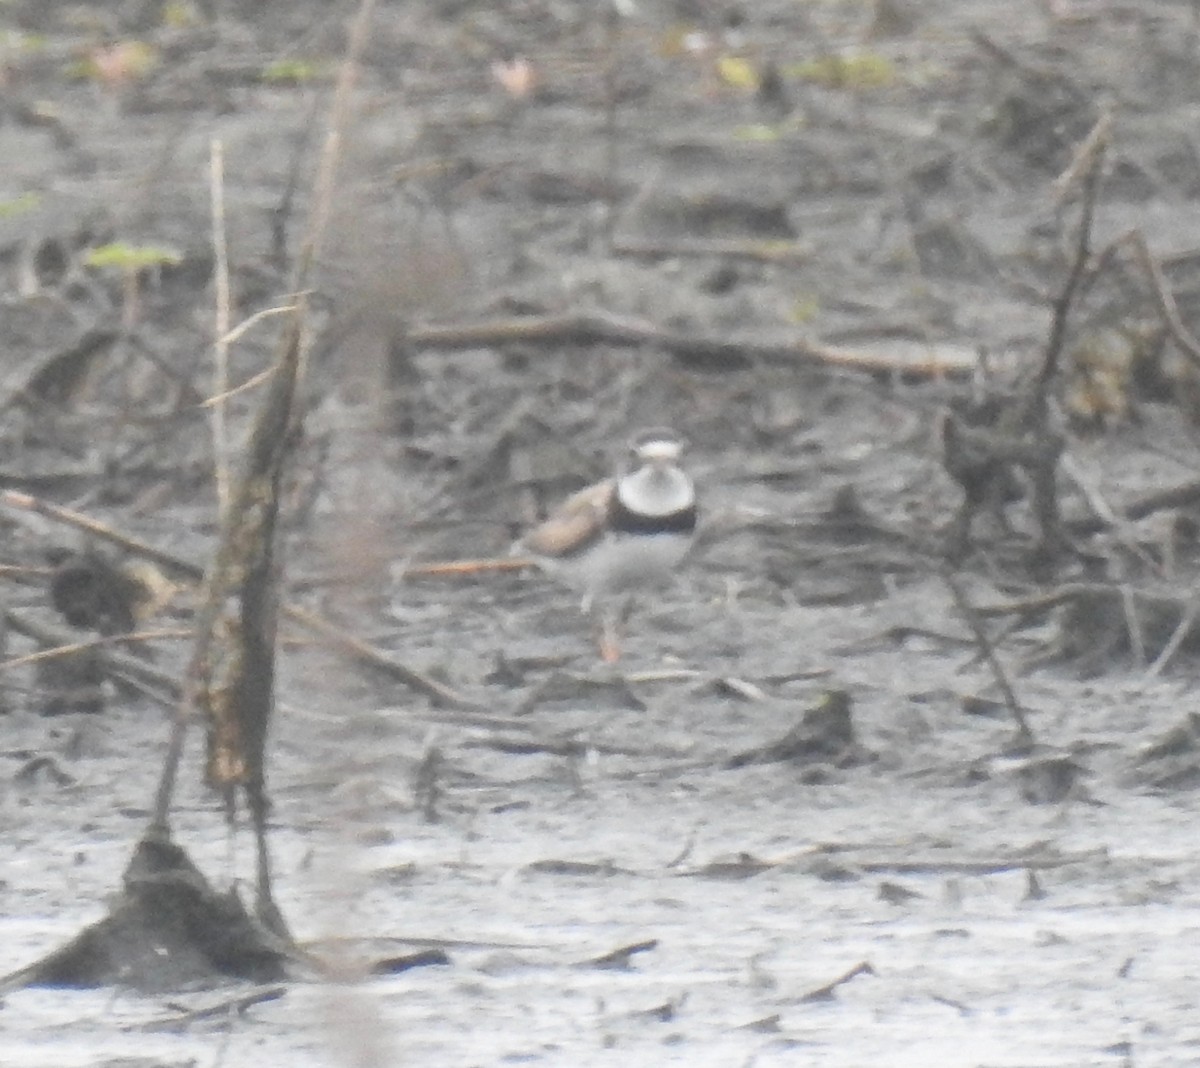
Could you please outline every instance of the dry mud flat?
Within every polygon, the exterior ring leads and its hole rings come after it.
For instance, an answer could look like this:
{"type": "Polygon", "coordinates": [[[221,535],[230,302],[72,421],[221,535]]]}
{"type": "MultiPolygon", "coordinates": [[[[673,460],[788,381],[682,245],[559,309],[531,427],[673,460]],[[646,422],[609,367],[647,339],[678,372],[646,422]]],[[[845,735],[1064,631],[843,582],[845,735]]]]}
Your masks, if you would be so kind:
{"type": "MultiPolygon", "coordinates": [[[[559,4],[381,4],[361,83],[361,111],[322,284],[309,432],[297,462],[287,593],[483,706],[455,712],[352,664],[299,633],[286,632],[272,777],[278,898],[294,930],[321,954],[399,963],[360,982],[168,995],[22,989],[0,1005],[0,1065],[506,1064],[1189,1065],[1196,1062],[1196,746],[1189,642],[1151,671],[1186,611],[1155,628],[1138,598],[1195,584],[1195,455],[1185,333],[1163,331],[1160,306],[1125,232],[1142,234],[1187,327],[1197,306],[1196,26],[1191,4],[759,3],[724,18],[648,2],[614,39],[594,12],[559,4]],[[996,604],[1071,582],[1105,585],[1118,599],[989,618],[1037,744],[1014,752],[1012,723],[933,551],[960,501],[929,430],[940,407],[971,393],[955,376],[929,381],[929,361],[1036,365],[1072,255],[1079,186],[1051,186],[1107,107],[1114,130],[1092,236],[1098,265],[1073,311],[1061,402],[1075,412],[1059,477],[1064,519],[1079,552],[1034,568],[1036,526],[1018,501],[1011,532],[981,523],[957,574],[976,604],[996,604]],[[635,617],[628,659],[614,675],[594,664],[571,595],[530,576],[420,577],[422,561],[502,552],[527,508],[601,472],[627,430],[666,420],[689,434],[711,524],[677,587],[635,617]],[[529,331],[454,334],[461,323],[549,321],[599,309],[626,330],[561,332],[553,347],[529,331]],[[536,92],[516,100],[499,87],[492,65],[523,54],[539,72],[536,92]],[[846,364],[893,361],[910,352],[918,374],[865,375],[846,364]],[[398,970],[416,950],[441,950],[449,963],[398,970]],[[680,26],[708,35],[709,51],[681,48],[680,26]],[[393,393],[378,404],[381,364],[393,393]]],[[[208,175],[210,138],[224,142],[231,279],[239,316],[279,302],[298,223],[279,206],[305,184],[327,83],[263,76],[277,60],[335,63],[343,45],[341,4],[220,4],[219,26],[172,22],[157,5],[122,4],[100,13],[33,0],[10,4],[0,261],[4,266],[2,481],[200,563],[211,549],[213,481],[206,415],[213,304],[208,175]],[[65,75],[87,49],[136,38],[151,43],[158,66],[108,87],[65,75]],[[90,254],[117,242],[177,249],[182,261],[143,281],[138,303],[90,254]]],[[[19,968],[99,916],[143,827],[165,726],[160,707],[120,692],[101,715],[46,715],[38,677],[26,668],[5,676],[0,814],[0,971],[19,968]]],[[[227,838],[211,795],[189,780],[175,832],[203,870],[223,885],[251,870],[248,844],[227,838]]],[[[78,534],[5,505],[6,564],[37,567],[78,534]]],[[[233,347],[235,382],[265,367],[273,336],[260,326],[233,347]]],[[[40,586],[12,584],[6,607],[47,624],[55,620],[40,586]]],[[[161,641],[154,665],[177,671],[180,645],[161,641]]],[[[255,402],[248,390],[230,413],[240,428],[255,402]]]]}

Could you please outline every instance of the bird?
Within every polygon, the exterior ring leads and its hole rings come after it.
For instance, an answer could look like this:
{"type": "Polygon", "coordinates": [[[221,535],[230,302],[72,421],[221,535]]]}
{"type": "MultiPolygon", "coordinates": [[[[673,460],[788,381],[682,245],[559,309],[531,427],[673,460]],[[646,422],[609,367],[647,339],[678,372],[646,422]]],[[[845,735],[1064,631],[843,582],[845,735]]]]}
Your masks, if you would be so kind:
{"type": "Polygon", "coordinates": [[[598,617],[600,654],[608,663],[619,659],[618,625],[634,592],[664,583],[690,550],[697,524],[698,503],[695,483],[681,465],[685,441],[667,427],[642,430],[629,443],[627,456],[614,476],[575,492],[514,547],[549,574],[582,591],[581,611],[598,617]]]}

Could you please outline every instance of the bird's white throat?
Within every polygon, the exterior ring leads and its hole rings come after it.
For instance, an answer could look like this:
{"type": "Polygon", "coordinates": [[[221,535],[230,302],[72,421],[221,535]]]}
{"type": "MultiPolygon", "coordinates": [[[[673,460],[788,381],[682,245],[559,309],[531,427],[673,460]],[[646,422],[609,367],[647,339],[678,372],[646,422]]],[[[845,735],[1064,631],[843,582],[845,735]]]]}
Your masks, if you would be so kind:
{"type": "Polygon", "coordinates": [[[617,493],[622,504],[633,513],[648,516],[666,516],[681,512],[693,505],[695,500],[695,491],[692,481],[685,472],[676,467],[661,468],[648,465],[620,478],[617,485],[617,493]]]}

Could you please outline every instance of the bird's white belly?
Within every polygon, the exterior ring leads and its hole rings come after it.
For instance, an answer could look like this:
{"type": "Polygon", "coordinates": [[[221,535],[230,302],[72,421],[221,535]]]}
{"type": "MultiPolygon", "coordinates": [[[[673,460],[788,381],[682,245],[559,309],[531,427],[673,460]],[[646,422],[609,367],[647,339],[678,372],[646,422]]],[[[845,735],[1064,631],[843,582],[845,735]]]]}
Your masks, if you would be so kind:
{"type": "Polygon", "coordinates": [[[597,594],[634,590],[644,585],[661,583],[682,560],[691,544],[691,536],[675,533],[656,534],[610,535],[589,550],[585,558],[579,561],[582,584],[589,593],[597,594]]]}

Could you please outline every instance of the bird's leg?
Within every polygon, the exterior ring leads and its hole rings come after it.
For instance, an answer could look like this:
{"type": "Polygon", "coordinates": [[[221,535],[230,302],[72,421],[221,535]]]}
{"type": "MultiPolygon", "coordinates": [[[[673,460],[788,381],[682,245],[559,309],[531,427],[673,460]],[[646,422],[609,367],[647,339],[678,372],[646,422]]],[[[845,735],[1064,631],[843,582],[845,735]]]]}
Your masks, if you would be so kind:
{"type": "Polygon", "coordinates": [[[599,641],[599,649],[602,660],[606,663],[615,663],[619,660],[621,655],[618,631],[615,620],[606,616],[602,623],[602,628],[599,641]]]}
{"type": "Polygon", "coordinates": [[[632,608],[632,595],[614,597],[605,597],[596,607],[595,616],[598,635],[598,646],[601,657],[606,663],[614,663],[621,658],[620,635],[632,608]]]}

